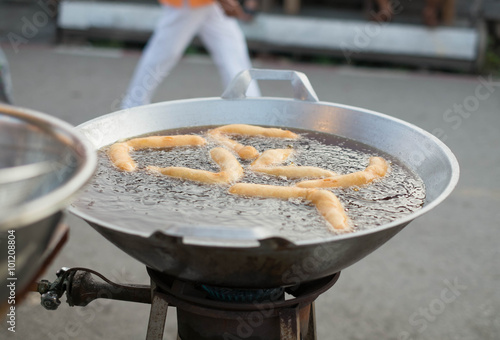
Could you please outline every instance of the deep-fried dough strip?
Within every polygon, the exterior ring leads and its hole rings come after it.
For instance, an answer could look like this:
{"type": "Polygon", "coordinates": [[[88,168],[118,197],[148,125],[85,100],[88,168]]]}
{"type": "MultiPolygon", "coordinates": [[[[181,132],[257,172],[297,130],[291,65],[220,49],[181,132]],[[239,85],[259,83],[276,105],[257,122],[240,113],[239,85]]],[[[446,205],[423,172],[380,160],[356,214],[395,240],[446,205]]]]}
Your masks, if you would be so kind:
{"type": "Polygon", "coordinates": [[[116,143],[111,146],[108,151],[108,155],[112,163],[118,168],[124,171],[132,171],[136,170],[137,166],[133,159],[132,159],[130,155],[130,151],[131,147],[127,143],[123,142],[124,143],[116,143]]]}
{"type": "Polygon", "coordinates": [[[315,206],[316,208],[329,224],[332,228],[331,231],[338,233],[352,232],[352,224],[337,196],[331,192],[326,190],[315,190],[307,196],[307,199],[311,201],[315,206]]]}
{"type": "Polygon", "coordinates": [[[307,166],[272,166],[274,165],[283,163],[294,151],[291,149],[271,149],[263,152],[251,165],[251,169],[257,172],[265,173],[269,175],[282,176],[289,178],[316,178],[337,176],[337,174],[331,171],[317,167],[307,166]]]}
{"type": "Polygon", "coordinates": [[[382,157],[370,157],[369,165],[365,170],[344,175],[335,176],[317,180],[310,180],[301,182],[296,184],[298,187],[309,188],[343,187],[344,188],[352,186],[361,186],[369,183],[376,179],[383,177],[387,172],[388,168],[388,164],[382,157]]]}
{"type": "Polygon", "coordinates": [[[231,149],[237,153],[239,157],[245,160],[250,160],[254,159],[258,157],[259,153],[253,146],[245,146],[227,137],[223,136],[221,132],[212,130],[208,132],[211,137],[221,144],[231,149]]]}
{"type": "Polygon", "coordinates": [[[269,175],[280,176],[293,179],[300,178],[319,178],[337,176],[335,172],[328,170],[316,167],[308,166],[277,166],[275,167],[252,167],[252,171],[258,172],[265,173],[269,175]]]}
{"type": "Polygon", "coordinates": [[[227,182],[235,182],[243,177],[244,171],[241,165],[233,154],[229,151],[225,149],[220,147],[216,147],[209,152],[213,160],[220,166],[221,170],[225,177],[227,182]]]}
{"type": "Polygon", "coordinates": [[[243,159],[248,160],[255,159],[259,154],[255,148],[251,146],[245,146],[227,137],[223,136],[225,134],[232,134],[246,136],[259,136],[281,138],[288,138],[293,139],[298,138],[298,135],[290,131],[277,128],[267,128],[244,124],[230,124],[213,129],[208,131],[208,134],[217,141],[235,151],[243,159]]]}
{"type": "Polygon", "coordinates": [[[137,150],[149,148],[162,148],[184,146],[198,146],[206,144],[206,140],[202,137],[191,135],[177,135],[173,136],[153,136],[140,138],[136,138],[123,142],[116,143],[111,146],[108,151],[108,156],[115,166],[120,169],[126,171],[132,171],[136,170],[137,166],[133,159],[131,158],[130,153],[133,150],[137,150]]]}
{"type": "Polygon", "coordinates": [[[293,149],[270,149],[263,152],[255,161],[251,163],[251,167],[254,168],[266,167],[269,166],[283,163],[294,151],[293,149]]]}
{"type": "Polygon", "coordinates": [[[200,136],[192,135],[176,135],[172,136],[155,136],[136,138],[127,141],[126,143],[130,145],[134,150],[138,150],[150,148],[162,148],[184,146],[198,146],[206,144],[206,140],[200,136]]]}
{"type": "Polygon", "coordinates": [[[310,189],[287,186],[278,186],[258,184],[244,183],[238,183],[230,187],[229,191],[231,194],[235,194],[243,196],[253,197],[274,198],[286,199],[293,198],[303,198],[305,199],[310,192],[316,189],[310,189]]]}
{"type": "Polygon", "coordinates": [[[290,131],[277,128],[266,128],[258,126],[243,124],[229,124],[213,129],[212,131],[216,130],[222,133],[229,134],[235,134],[247,136],[261,136],[268,137],[285,138],[294,139],[298,138],[298,135],[290,131]]]}
{"type": "Polygon", "coordinates": [[[286,187],[244,183],[239,183],[232,186],[229,190],[230,193],[244,196],[287,199],[294,198],[301,198],[312,202],[320,213],[331,226],[330,230],[336,233],[343,233],[352,231],[350,220],[346,214],[342,205],[338,198],[331,192],[324,190],[312,189],[293,187],[286,187]]]}
{"type": "Polygon", "coordinates": [[[229,183],[239,180],[243,175],[243,169],[233,154],[227,150],[219,147],[211,150],[210,153],[213,160],[220,166],[221,170],[220,172],[216,173],[204,170],[194,169],[183,167],[167,167],[163,168],[152,166],[147,167],[148,170],[159,172],[164,175],[209,184],[216,184],[229,183]]]}
{"type": "Polygon", "coordinates": [[[189,180],[203,183],[208,184],[214,184],[227,183],[226,179],[223,173],[214,173],[209,171],[189,168],[185,167],[167,167],[163,168],[155,166],[148,166],[146,169],[150,171],[157,172],[167,176],[189,180]]]}

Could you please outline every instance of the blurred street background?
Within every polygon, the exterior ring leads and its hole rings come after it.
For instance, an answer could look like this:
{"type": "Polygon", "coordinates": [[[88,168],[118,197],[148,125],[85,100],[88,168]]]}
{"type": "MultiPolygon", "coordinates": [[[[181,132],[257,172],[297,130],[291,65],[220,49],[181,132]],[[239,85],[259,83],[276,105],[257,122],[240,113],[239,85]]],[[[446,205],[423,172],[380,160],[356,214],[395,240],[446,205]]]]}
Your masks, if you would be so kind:
{"type": "MultiPolygon", "coordinates": [[[[240,24],[248,40],[254,68],[295,69],[305,73],[321,101],[341,103],[374,110],[405,120],[434,134],[451,148],[460,163],[460,182],[451,196],[431,212],[416,220],[373,254],[342,272],[338,284],[318,298],[316,305],[318,339],[353,340],[380,339],[403,340],[500,340],[500,250],[500,209],[500,56],[500,1],[456,1],[453,7],[453,21],[430,27],[422,20],[423,1],[402,1],[390,22],[373,21],[373,5],[370,1],[324,0],[302,2],[295,0],[261,2],[260,12],[252,22],[240,24]],[[454,293],[443,298],[443,291],[454,293]]],[[[9,63],[13,104],[44,112],[76,125],[118,109],[144,45],[152,31],[157,5],[154,1],[107,1],[0,0],[0,45],[9,63]]],[[[150,305],[111,301],[96,301],[84,308],[67,306],[64,301],[57,311],[47,311],[40,306],[39,294],[30,293],[18,310],[16,333],[8,332],[5,321],[0,325],[0,339],[38,340],[53,339],[145,339],[150,305]]],[[[76,217],[67,216],[71,237],[43,277],[54,281],[56,270],[64,266],[91,268],[118,282],[149,284],[144,266],[121,251],[76,217]]],[[[219,96],[223,90],[217,68],[196,39],[180,63],[160,86],[153,102],[219,96]]],[[[288,84],[260,83],[263,96],[291,97],[288,84]]],[[[165,339],[176,340],[175,309],[168,314],[165,339]]]]}

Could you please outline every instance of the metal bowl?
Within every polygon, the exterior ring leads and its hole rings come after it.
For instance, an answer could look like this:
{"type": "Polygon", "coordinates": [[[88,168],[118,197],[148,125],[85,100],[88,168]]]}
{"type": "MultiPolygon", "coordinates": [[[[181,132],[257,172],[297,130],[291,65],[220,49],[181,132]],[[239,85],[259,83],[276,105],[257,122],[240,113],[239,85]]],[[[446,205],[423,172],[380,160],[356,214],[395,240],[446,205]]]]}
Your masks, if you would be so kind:
{"type": "MultiPolygon", "coordinates": [[[[30,110],[0,104],[0,269],[0,280],[5,283],[15,281],[17,296],[33,281],[43,262],[45,250],[62,217],[62,211],[78,191],[93,175],[97,162],[95,150],[71,125],[48,115],[30,110]]],[[[4,284],[0,291],[0,304],[6,303],[10,290],[4,284]]]]}
{"type": "Polygon", "coordinates": [[[236,77],[220,98],[206,98],[165,102],[112,113],[80,125],[78,129],[92,141],[97,149],[123,139],[169,129],[239,123],[302,129],[338,135],[373,147],[394,157],[421,177],[426,187],[426,201],[422,209],[390,223],[371,229],[349,234],[299,241],[294,241],[269,233],[264,226],[236,230],[219,226],[175,225],[144,232],[118,225],[111,220],[102,220],[92,215],[91,211],[71,207],[70,211],[83,219],[109,240],[127,253],[153,269],[184,279],[222,286],[248,288],[262,288],[292,285],[330,275],[351,265],[378,248],[414,219],[429,211],[445,199],[457,184],[459,169],[455,156],[442,142],[428,132],[408,123],[383,114],[355,107],[319,101],[305,75],[294,71],[248,70],[236,77]],[[294,98],[245,98],[245,92],[252,79],[278,79],[290,81],[294,90],[294,98]]]}

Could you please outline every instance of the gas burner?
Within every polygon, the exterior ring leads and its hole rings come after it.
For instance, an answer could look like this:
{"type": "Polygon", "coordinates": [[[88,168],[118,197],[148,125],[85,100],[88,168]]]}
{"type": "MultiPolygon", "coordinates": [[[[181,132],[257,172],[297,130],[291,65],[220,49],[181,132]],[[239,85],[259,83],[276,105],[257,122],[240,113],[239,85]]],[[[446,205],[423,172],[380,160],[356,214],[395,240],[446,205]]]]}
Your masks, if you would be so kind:
{"type": "Polygon", "coordinates": [[[125,285],[113,283],[95,271],[83,268],[62,268],[57,274],[58,278],[52,283],[42,280],[37,287],[42,296],[42,305],[48,309],[56,309],[60,303],[59,299],[66,290],[67,301],[70,306],[84,306],[98,298],[103,298],[152,304],[147,332],[146,340],[161,340],[163,336],[168,307],[173,305],[177,310],[178,340],[238,340],[242,339],[263,340],[316,340],[314,302],[318,296],[333,286],[338,279],[340,272],[330,276],[288,287],[253,289],[226,287],[218,287],[196,282],[185,281],[148,268],[148,273],[151,279],[151,285],[125,285]],[[92,275],[101,278],[102,282],[94,280],[92,275]]]}
{"type": "Polygon", "coordinates": [[[221,301],[232,302],[247,303],[265,301],[269,300],[276,301],[279,296],[283,295],[284,291],[284,287],[261,289],[238,289],[234,288],[220,287],[202,284],[201,286],[208,294],[210,299],[221,301]]]}
{"type": "Polygon", "coordinates": [[[252,289],[216,287],[179,280],[148,269],[153,285],[153,312],[156,297],[160,304],[170,304],[176,306],[177,310],[178,335],[181,340],[243,339],[266,340],[295,339],[315,339],[314,310],[313,302],[319,295],[327,290],[337,281],[339,274],[294,286],[285,288],[281,287],[270,289],[252,289]]]}

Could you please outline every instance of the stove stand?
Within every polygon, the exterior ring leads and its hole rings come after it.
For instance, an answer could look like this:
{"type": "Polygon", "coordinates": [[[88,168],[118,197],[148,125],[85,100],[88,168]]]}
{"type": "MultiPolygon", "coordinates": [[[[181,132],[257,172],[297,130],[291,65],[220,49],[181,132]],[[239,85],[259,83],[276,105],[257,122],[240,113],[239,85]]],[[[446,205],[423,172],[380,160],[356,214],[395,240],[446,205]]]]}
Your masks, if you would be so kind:
{"type": "Polygon", "coordinates": [[[39,283],[38,290],[42,295],[42,305],[48,309],[56,309],[60,303],[59,299],[66,290],[69,306],[85,306],[94,299],[103,298],[151,304],[146,340],[162,340],[169,305],[177,308],[178,340],[316,340],[314,302],[318,296],[333,286],[341,273],[286,288],[281,287],[269,289],[240,289],[211,286],[194,282],[184,281],[148,268],[148,273],[151,279],[151,285],[125,285],[113,283],[94,271],[83,268],[63,269],[59,271],[57,280],[52,283],[44,280],[39,283]],[[102,282],[94,281],[92,274],[101,278],[102,282]]]}

